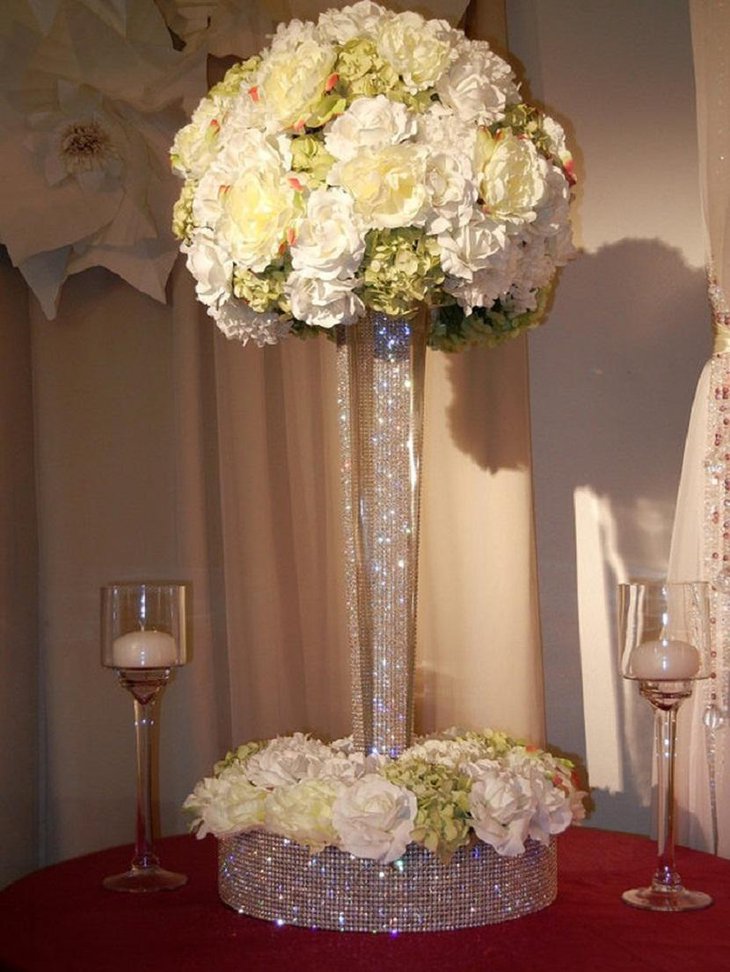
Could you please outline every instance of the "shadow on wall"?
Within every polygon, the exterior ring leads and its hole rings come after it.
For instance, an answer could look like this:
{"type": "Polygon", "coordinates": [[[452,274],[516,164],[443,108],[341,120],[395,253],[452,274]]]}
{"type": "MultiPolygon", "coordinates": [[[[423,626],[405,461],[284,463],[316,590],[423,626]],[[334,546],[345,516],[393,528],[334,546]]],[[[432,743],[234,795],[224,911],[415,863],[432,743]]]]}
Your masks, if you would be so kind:
{"type": "Polygon", "coordinates": [[[705,273],[687,266],[681,253],[657,240],[626,240],[577,259],[564,270],[547,326],[530,338],[534,478],[549,741],[569,751],[585,751],[590,779],[597,791],[594,824],[645,831],[648,821],[650,746],[646,732],[650,724],[648,706],[620,682],[615,663],[615,583],[635,575],[662,575],[666,568],[685,435],[696,381],[710,349],[705,273]]]}

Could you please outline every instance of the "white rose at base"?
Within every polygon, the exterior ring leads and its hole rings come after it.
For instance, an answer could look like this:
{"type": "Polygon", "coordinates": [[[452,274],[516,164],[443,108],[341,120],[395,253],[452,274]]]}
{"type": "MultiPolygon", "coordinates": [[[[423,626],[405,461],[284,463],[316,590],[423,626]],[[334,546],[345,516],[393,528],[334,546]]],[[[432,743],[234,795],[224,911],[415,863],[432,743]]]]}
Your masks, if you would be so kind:
{"type": "Polygon", "coordinates": [[[330,328],[340,324],[351,324],[363,314],[365,306],[353,290],[357,282],[354,278],[327,280],[309,276],[301,271],[295,271],[290,274],[285,286],[285,291],[290,299],[292,312],[295,318],[312,326],[330,328]]]}
{"type": "Polygon", "coordinates": [[[417,126],[415,117],[403,104],[391,101],[382,94],[371,98],[363,97],[355,99],[346,111],[341,114],[328,126],[325,136],[325,148],[335,159],[346,160],[355,157],[362,148],[377,150],[403,141],[415,135],[417,126]]]}
{"type": "Polygon", "coordinates": [[[469,803],[474,829],[478,837],[491,846],[501,855],[511,857],[520,855],[524,852],[534,809],[534,801],[527,781],[515,773],[488,769],[485,775],[475,781],[469,794],[469,803]]]}
{"type": "Polygon", "coordinates": [[[340,793],[333,805],[332,820],[339,837],[339,847],[357,857],[376,860],[381,863],[389,863],[402,856],[410,840],[417,809],[417,801],[413,793],[386,780],[379,775],[368,774],[340,793]]]}
{"type": "Polygon", "coordinates": [[[307,275],[324,279],[353,276],[359,266],[365,249],[365,240],[357,225],[352,197],[346,191],[318,189],[311,193],[308,200],[306,215],[299,225],[296,238],[290,249],[293,268],[307,275]]]}

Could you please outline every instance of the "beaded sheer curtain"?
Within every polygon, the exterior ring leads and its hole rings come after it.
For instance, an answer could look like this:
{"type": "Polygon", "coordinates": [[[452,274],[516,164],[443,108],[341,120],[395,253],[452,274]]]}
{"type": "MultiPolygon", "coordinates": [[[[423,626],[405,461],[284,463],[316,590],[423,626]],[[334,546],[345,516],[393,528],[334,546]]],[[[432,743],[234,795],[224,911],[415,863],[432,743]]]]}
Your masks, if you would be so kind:
{"type": "Polygon", "coordinates": [[[730,106],[730,2],[726,0],[692,0],[690,7],[695,71],[700,175],[710,299],[715,337],[713,352],[700,377],[690,420],[677,506],[670,559],[670,576],[676,580],[705,579],[713,583],[712,642],[712,670],[710,680],[698,684],[693,698],[680,716],[678,784],[677,791],[680,810],[680,841],[730,857],[730,352],[730,106]]]}
{"type": "MultiPolygon", "coordinates": [[[[7,665],[0,683],[0,725],[14,747],[0,747],[3,792],[14,795],[1,806],[5,850],[0,882],[48,862],[132,839],[134,807],[134,748],[129,701],[98,662],[98,588],[111,580],[180,579],[192,581],[193,655],[161,705],[160,782],[162,832],[185,829],[179,806],[193,785],[232,744],[300,729],[334,736],[350,731],[348,657],[339,524],[335,351],[328,341],[289,341],[272,349],[240,348],[220,335],[195,301],[190,276],[178,265],[169,280],[167,307],[157,303],[100,268],[67,280],[56,321],[49,324],[15,272],[4,262],[0,309],[3,361],[14,380],[0,382],[4,463],[0,464],[0,514],[6,537],[0,581],[0,614],[7,665]]],[[[494,350],[477,350],[455,357],[429,353],[428,365],[416,702],[418,728],[493,725],[543,743],[543,693],[534,560],[526,345],[523,339],[494,350]]],[[[504,46],[504,3],[478,0],[469,7],[467,30],[504,46]]],[[[270,10],[254,3],[243,56],[265,45],[260,30],[270,10]]],[[[286,3],[285,16],[311,16],[332,2],[286,3]]],[[[440,3],[432,13],[459,19],[467,3],[440,3]]]]}

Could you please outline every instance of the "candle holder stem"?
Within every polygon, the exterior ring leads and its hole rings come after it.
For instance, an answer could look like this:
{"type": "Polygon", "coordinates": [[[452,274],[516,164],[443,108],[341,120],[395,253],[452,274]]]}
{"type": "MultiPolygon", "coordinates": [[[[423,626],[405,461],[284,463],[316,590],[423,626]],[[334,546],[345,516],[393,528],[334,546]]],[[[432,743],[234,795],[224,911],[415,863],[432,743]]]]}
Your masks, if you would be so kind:
{"type": "Polygon", "coordinates": [[[132,694],[134,701],[134,711],[136,746],[136,836],[134,853],[129,870],[125,873],[106,878],[103,882],[104,887],[111,890],[137,892],[164,890],[173,890],[185,884],[187,876],[162,869],[154,851],[153,830],[153,785],[155,716],[159,697],[170,676],[170,669],[148,669],[144,670],[119,670],[120,684],[132,694]]]}
{"type": "Polygon", "coordinates": [[[690,681],[666,682],[641,681],[639,693],[651,703],[654,713],[657,790],[657,865],[650,887],[630,890],[623,893],[623,900],[634,907],[657,911],[681,911],[702,909],[712,904],[712,898],[703,892],[685,889],[675,866],[675,799],[674,792],[677,712],[684,699],[690,696],[692,688],[690,681]]]}

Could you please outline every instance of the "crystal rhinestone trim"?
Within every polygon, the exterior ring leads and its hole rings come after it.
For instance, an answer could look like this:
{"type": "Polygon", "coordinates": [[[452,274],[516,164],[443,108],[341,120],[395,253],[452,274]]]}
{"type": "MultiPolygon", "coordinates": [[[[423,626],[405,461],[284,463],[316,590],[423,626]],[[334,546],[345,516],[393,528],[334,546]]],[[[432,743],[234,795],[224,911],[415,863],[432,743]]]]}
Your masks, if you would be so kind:
{"type": "Polygon", "coordinates": [[[338,329],[338,410],[340,434],[347,602],[352,677],[353,731],[356,748],[366,753],[377,752],[396,756],[410,745],[413,713],[413,671],[415,654],[419,515],[427,312],[423,306],[413,319],[391,317],[372,311],[355,324],[338,329]]]}
{"type": "Polygon", "coordinates": [[[447,866],[423,848],[412,843],[402,858],[390,865],[356,858],[331,846],[316,854],[285,838],[261,832],[251,832],[219,840],[218,890],[223,902],[240,913],[277,923],[343,931],[392,932],[452,930],[498,923],[541,910],[553,902],[557,893],[557,849],[554,837],[547,847],[529,839],[523,856],[511,858],[501,856],[481,841],[471,848],[461,848],[447,866]]]}

